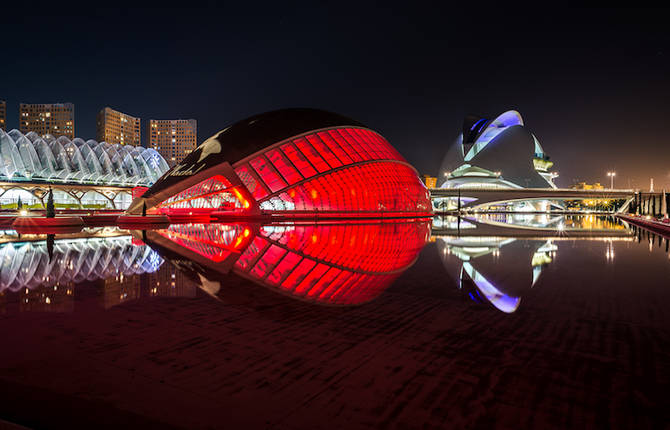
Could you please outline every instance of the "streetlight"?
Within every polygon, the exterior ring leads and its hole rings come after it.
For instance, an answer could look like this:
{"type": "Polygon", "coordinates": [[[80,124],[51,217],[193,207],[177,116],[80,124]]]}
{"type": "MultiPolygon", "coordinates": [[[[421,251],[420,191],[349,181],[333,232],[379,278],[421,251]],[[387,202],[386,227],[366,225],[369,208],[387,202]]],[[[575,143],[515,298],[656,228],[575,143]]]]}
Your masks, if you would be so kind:
{"type": "Polygon", "coordinates": [[[616,172],[612,171],[611,172],[607,172],[607,176],[609,176],[611,181],[611,185],[610,189],[613,189],[613,182],[615,175],[616,177],[616,172]]]}

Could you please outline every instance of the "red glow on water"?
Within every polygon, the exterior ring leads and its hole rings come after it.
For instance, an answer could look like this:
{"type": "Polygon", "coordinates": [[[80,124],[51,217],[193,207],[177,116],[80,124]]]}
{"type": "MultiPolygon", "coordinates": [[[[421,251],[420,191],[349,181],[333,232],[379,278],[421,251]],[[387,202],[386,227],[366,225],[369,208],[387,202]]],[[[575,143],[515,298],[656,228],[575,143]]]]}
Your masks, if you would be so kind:
{"type": "Polygon", "coordinates": [[[220,262],[226,259],[233,253],[239,253],[247,247],[251,233],[248,228],[238,224],[229,225],[225,224],[173,224],[167,229],[155,231],[160,235],[168,239],[176,244],[204,257],[213,262],[220,262]]]}
{"type": "MultiPolygon", "coordinates": [[[[185,226],[172,226],[168,229],[159,231],[160,235],[169,239],[177,245],[173,251],[184,253],[183,249],[191,250],[214,264],[213,269],[225,270],[215,264],[232,258],[234,272],[257,283],[290,296],[326,304],[345,305],[361,304],[377,297],[406,269],[413,264],[418,254],[429,238],[430,233],[428,220],[412,222],[342,223],[299,225],[283,224],[262,226],[255,235],[250,227],[239,225],[208,224],[185,226]]],[[[226,262],[225,271],[231,266],[226,262]]]]}

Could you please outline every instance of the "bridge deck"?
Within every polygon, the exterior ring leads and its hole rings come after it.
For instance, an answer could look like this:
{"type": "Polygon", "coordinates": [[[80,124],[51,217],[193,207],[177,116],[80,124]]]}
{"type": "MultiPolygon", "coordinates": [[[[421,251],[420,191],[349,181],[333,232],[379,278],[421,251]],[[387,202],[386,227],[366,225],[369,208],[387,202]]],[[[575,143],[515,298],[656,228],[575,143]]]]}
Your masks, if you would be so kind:
{"type": "Polygon", "coordinates": [[[634,196],[635,190],[610,189],[602,190],[552,189],[554,188],[528,189],[468,189],[464,188],[456,189],[428,189],[432,197],[456,197],[459,195],[476,198],[482,197],[486,200],[512,200],[535,199],[543,199],[547,198],[554,199],[595,199],[630,198],[634,196]]]}

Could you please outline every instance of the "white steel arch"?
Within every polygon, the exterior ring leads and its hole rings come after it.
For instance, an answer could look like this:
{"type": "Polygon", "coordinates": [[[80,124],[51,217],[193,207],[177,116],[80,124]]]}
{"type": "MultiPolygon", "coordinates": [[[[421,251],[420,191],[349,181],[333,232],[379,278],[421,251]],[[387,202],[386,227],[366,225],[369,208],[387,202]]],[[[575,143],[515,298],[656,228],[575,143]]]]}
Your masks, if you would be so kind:
{"type": "Polygon", "coordinates": [[[139,186],[150,186],[169,169],[167,162],[159,153],[152,149],[128,145],[110,144],[93,140],[84,141],[81,137],[71,140],[64,136],[56,137],[49,135],[42,137],[33,132],[23,134],[17,130],[6,132],[0,129],[0,180],[23,181],[39,181],[72,184],[76,183],[130,187],[139,186]]]}

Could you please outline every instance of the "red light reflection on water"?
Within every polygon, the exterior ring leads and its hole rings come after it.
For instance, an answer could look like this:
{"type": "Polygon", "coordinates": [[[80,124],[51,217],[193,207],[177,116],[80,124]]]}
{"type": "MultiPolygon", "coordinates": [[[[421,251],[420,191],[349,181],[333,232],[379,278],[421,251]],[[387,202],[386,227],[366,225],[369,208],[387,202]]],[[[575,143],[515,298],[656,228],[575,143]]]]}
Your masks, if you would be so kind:
{"type": "Polygon", "coordinates": [[[341,305],[353,305],[365,303],[377,297],[405,270],[412,265],[430,236],[430,221],[391,221],[368,223],[340,223],[255,225],[251,224],[207,224],[173,225],[168,228],[149,233],[149,240],[161,236],[160,245],[216,271],[226,273],[230,271],[263,286],[293,297],[324,304],[341,305]]]}

